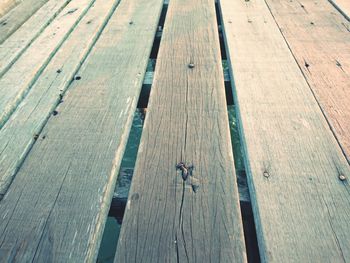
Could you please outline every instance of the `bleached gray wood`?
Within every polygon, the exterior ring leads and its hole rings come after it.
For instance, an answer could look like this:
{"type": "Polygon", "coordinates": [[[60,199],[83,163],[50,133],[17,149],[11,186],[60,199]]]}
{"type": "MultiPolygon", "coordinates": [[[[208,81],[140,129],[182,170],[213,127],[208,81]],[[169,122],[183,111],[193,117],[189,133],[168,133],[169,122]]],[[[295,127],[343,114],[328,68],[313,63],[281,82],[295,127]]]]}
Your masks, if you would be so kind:
{"type": "Polygon", "coordinates": [[[155,75],[132,183],[114,262],[246,262],[246,256],[233,158],[228,121],[223,72],[221,64],[220,50],[215,11],[214,1],[206,0],[170,0],[156,66],[155,75]],[[176,167],[180,161],[194,166],[193,174],[183,179],[184,174],[176,167]]]}
{"type": "Polygon", "coordinates": [[[85,14],[92,4],[93,4],[94,0],[76,0],[71,2],[64,8],[60,14],[43,32],[31,45],[26,51],[13,65],[0,80],[0,91],[1,95],[0,100],[0,129],[4,124],[25,96],[42,71],[59,48],[69,35],[74,29],[76,25],[85,14]]]}
{"type": "Polygon", "coordinates": [[[73,82],[57,110],[57,114],[51,117],[18,172],[9,190],[0,204],[0,255],[7,260],[13,256],[17,261],[52,262],[96,262],[97,253],[113,193],[116,177],[124,150],[151,49],[162,5],[162,0],[122,0],[88,57],[77,74],[82,78],[73,82]]]}
{"type": "Polygon", "coordinates": [[[30,18],[15,32],[0,45],[0,78],[35,39],[45,28],[57,15],[67,4],[70,0],[63,1],[61,0],[50,0],[41,8],[30,18]]]}
{"type": "MultiPolygon", "coordinates": [[[[152,85],[153,80],[154,76],[154,72],[152,71],[147,71],[145,75],[144,81],[143,84],[148,85],[152,85]]],[[[224,81],[230,81],[230,78],[228,70],[224,70],[223,72],[224,76],[224,81]]]]}
{"type": "Polygon", "coordinates": [[[232,76],[235,86],[234,90],[241,127],[241,135],[244,147],[249,188],[253,207],[262,262],[350,262],[350,225],[349,166],[318,105],[307,83],[264,1],[258,0],[221,0],[220,3],[227,49],[232,66],[232,76]]]}
{"type": "Polygon", "coordinates": [[[22,25],[29,18],[42,6],[49,0],[24,0],[20,3],[13,9],[4,16],[0,18],[0,44],[2,43],[22,25]]]}
{"type": "Polygon", "coordinates": [[[59,52],[54,56],[46,68],[31,89],[27,96],[18,107],[15,112],[0,131],[0,199],[6,192],[12,180],[15,173],[25,157],[52,112],[56,107],[58,103],[62,102],[64,93],[74,77],[77,71],[86,57],[119,1],[113,0],[98,0],[79,23],[76,28],[61,47],[59,52]]]}

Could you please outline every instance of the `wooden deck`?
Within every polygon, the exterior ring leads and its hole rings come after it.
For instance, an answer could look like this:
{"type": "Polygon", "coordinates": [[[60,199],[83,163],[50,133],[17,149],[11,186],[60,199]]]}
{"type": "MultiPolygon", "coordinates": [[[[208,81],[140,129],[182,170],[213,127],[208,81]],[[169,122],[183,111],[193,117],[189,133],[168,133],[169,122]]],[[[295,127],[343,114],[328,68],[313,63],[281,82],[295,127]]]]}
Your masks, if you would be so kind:
{"type": "Polygon", "coordinates": [[[350,262],[350,6],[347,0],[169,0],[9,0],[0,1],[0,262],[96,262],[106,224],[110,209],[124,217],[115,253],[115,262],[350,262]],[[113,197],[118,176],[123,169],[121,164],[137,107],[147,108],[128,198],[119,203],[113,197]],[[234,104],[239,134],[231,132],[227,104],[234,104]],[[232,143],[231,136],[242,144],[232,143]],[[245,165],[239,163],[242,154],[245,165]],[[150,70],[150,61],[156,66],[150,70]]]}

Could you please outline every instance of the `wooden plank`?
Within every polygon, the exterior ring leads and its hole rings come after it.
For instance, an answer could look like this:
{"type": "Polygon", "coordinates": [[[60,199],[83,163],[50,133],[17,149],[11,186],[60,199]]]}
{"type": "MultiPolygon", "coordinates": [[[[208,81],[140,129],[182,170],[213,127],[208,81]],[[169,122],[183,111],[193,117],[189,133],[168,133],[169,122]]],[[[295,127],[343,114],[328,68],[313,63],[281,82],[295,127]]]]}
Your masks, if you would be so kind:
{"type": "MultiPolygon", "coordinates": [[[[154,76],[154,71],[147,71],[145,75],[145,77],[143,83],[145,85],[152,85],[154,76]]],[[[223,71],[224,77],[224,81],[230,81],[230,78],[228,70],[224,69],[223,71]]]]}
{"type": "Polygon", "coordinates": [[[23,0],[2,0],[0,3],[0,18],[10,11],[12,9],[22,1],[23,0]]]}
{"type": "Polygon", "coordinates": [[[44,31],[32,44],[26,51],[13,65],[0,80],[0,91],[2,95],[0,98],[0,129],[4,124],[25,96],[38,77],[65,40],[74,29],[77,24],[91,6],[95,0],[77,0],[71,2],[64,8],[60,14],[44,31]]]}
{"type": "Polygon", "coordinates": [[[99,1],[94,4],[87,13],[53,58],[33,86],[27,96],[18,107],[16,111],[6,123],[0,131],[0,199],[6,192],[15,174],[32,145],[52,112],[61,101],[65,92],[85,58],[97,39],[119,1],[111,0],[103,2],[99,1]]]}
{"type": "Polygon", "coordinates": [[[0,46],[0,78],[6,72],[19,57],[38,36],[45,28],[57,15],[67,4],[69,0],[64,1],[58,0],[52,0],[48,2],[41,8],[29,19],[13,34],[8,38],[0,46]]]}
{"type": "Polygon", "coordinates": [[[71,262],[96,262],[97,253],[113,193],[116,177],[124,150],[151,49],[162,5],[162,0],[129,0],[121,2],[86,60],[77,74],[82,78],[73,82],[57,110],[57,114],[51,117],[18,172],[9,190],[0,203],[0,255],[5,261],[12,257],[19,261],[50,262],[54,261],[71,262]]]}
{"type": "Polygon", "coordinates": [[[158,57],[152,90],[128,201],[119,240],[115,262],[230,262],[234,259],[238,262],[246,262],[246,256],[233,158],[229,132],[228,118],[226,104],[223,71],[221,65],[220,49],[215,12],[214,1],[206,0],[170,0],[158,57]],[[193,174],[183,179],[186,174],[175,167],[181,162],[194,166],[193,174]]]}
{"type": "Polygon", "coordinates": [[[350,1],[346,0],[329,0],[332,5],[348,20],[350,21],[350,1]]]}
{"type": "Polygon", "coordinates": [[[268,5],[279,27],[302,71],[307,81],[329,122],[332,129],[350,163],[350,55],[350,22],[337,13],[328,1],[320,0],[303,0],[299,3],[286,1],[274,0],[267,0],[268,5]]]}
{"type": "Polygon", "coordinates": [[[49,0],[24,0],[10,12],[3,16],[0,20],[0,44],[1,44],[13,33],[29,18],[42,6],[49,0]]]}
{"type": "Polygon", "coordinates": [[[350,258],[350,189],[348,179],[350,175],[349,166],[293,56],[290,51],[265,2],[260,0],[220,0],[228,58],[231,61],[235,87],[235,96],[241,130],[241,135],[245,152],[248,182],[255,219],[262,262],[347,262],[350,258]]]}

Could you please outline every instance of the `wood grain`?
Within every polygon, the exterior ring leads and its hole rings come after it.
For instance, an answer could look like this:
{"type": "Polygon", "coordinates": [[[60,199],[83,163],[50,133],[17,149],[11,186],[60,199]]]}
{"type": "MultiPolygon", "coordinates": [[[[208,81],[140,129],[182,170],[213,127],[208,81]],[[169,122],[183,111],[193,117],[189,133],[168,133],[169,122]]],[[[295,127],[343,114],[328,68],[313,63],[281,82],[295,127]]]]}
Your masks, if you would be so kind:
{"type": "Polygon", "coordinates": [[[71,2],[64,8],[60,14],[44,31],[31,45],[25,52],[0,79],[0,91],[2,96],[0,98],[0,128],[2,127],[16,108],[26,95],[39,76],[52,58],[83,16],[84,16],[95,0],[76,0],[71,2]]]}
{"type": "Polygon", "coordinates": [[[13,33],[29,18],[42,6],[49,0],[24,0],[19,4],[7,14],[0,18],[0,45],[13,33]]]}
{"type": "Polygon", "coordinates": [[[41,75],[32,87],[25,99],[19,105],[15,112],[0,131],[0,199],[6,192],[19,166],[20,166],[35,140],[50,116],[58,104],[63,102],[64,93],[75,76],[77,71],[85,59],[111,15],[119,1],[111,0],[97,0],[94,6],[92,6],[73,32],[67,39],[58,52],[52,59],[41,75]]]}
{"type": "Polygon", "coordinates": [[[10,11],[12,9],[22,1],[23,0],[2,0],[0,3],[0,18],[10,11]]]}
{"type": "Polygon", "coordinates": [[[350,54],[350,22],[340,15],[328,1],[320,0],[299,0],[301,1],[266,0],[267,3],[279,27],[302,71],[308,83],[328,120],[333,131],[347,157],[349,163],[350,161],[350,54]]]}
{"type": "Polygon", "coordinates": [[[346,19],[350,21],[350,1],[346,0],[329,0],[332,4],[346,19]]]}
{"type": "Polygon", "coordinates": [[[70,0],[63,1],[61,0],[50,0],[41,8],[30,18],[17,30],[0,45],[0,77],[4,75],[4,74],[20,56],[32,43],[52,21],[58,14],[67,4],[70,0]]]}
{"type": "MultiPolygon", "coordinates": [[[[147,71],[145,75],[145,77],[143,83],[145,85],[152,85],[154,77],[154,71],[147,71]]],[[[225,68],[223,72],[224,76],[224,81],[230,81],[229,73],[227,69],[226,71],[225,68]]]]}
{"type": "Polygon", "coordinates": [[[52,262],[96,262],[97,253],[114,188],[117,174],[129,132],[157,26],[162,4],[162,0],[128,0],[120,3],[83,66],[77,74],[81,78],[75,80],[57,110],[57,114],[51,117],[17,174],[9,190],[0,204],[0,256],[6,261],[13,258],[17,261],[52,262]]]}
{"type": "Polygon", "coordinates": [[[243,142],[249,187],[253,207],[262,262],[350,262],[350,207],[349,166],[316,101],[270,12],[264,1],[258,0],[221,0],[220,4],[223,21],[226,47],[231,65],[231,76],[234,80],[234,92],[241,130],[241,137],[243,142]]]}
{"type": "Polygon", "coordinates": [[[230,138],[226,104],[223,72],[221,64],[219,41],[215,13],[214,1],[204,0],[171,0],[169,5],[156,66],[152,90],[128,201],[117,248],[115,262],[246,262],[246,257],[235,172],[230,138]],[[194,166],[193,174],[184,179],[186,172],[176,168],[179,162],[194,166]]]}

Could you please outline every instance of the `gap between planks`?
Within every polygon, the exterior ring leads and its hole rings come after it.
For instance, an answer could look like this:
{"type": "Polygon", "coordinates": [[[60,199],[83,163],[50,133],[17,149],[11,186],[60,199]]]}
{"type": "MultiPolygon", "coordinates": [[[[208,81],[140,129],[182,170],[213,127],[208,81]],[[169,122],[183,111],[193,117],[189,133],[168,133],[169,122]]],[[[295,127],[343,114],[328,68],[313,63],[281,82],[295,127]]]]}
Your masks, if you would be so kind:
{"type": "Polygon", "coordinates": [[[350,1],[346,0],[329,0],[329,2],[345,17],[349,22],[350,20],[350,1]]]}
{"type": "Polygon", "coordinates": [[[32,44],[25,52],[0,79],[0,90],[2,94],[0,98],[0,128],[3,126],[11,115],[16,109],[19,104],[25,97],[32,86],[50,61],[73,30],[95,1],[96,0],[78,0],[70,2],[60,14],[43,32],[32,44]]]}
{"type": "Polygon", "coordinates": [[[12,34],[29,18],[43,5],[49,0],[24,0],[17,5],[17,6],[4,16],[0,18],[0,45],[12,34]]]}
{"type": "Polygon", "coordinates": [[[242,140],[244,147],[247,173],[262,262],[282,262],[287,259],[291,262],[326,261],[345,261],[350,258],[349,241],[350,234],[349,193],[350,189],[348,182],[350,173],[348,164],[319,107],[300,69],[290,51],[265,2],[256,0],[239,1],[220,0],[220,6],[223,22],[225,40],[231,66],[231,77],[234,81],[234,95],[240,123],[242,140]]]}
{"type": "Polygon", "coordinates": [[[13,178],[36,140],[40,138],[39,134],[58,104],[64,102],[64,94],[72,80],[76,77],[76,73],[90,52],[118,4],[120,1],[110,0],[103,3],[98,2],[87,13],[61,47],[59,52],[55,54],[50,62],[41,75],[34,84],[25,99],[19,105],[17,109],[0,131],[0,169],[1,173],[0,182],[0,197],[5,194],[13,178]]]}
{"type": "Polygon", "coordinates": [[[349,35],[350,22],[341,16],[338,12],[334,12],[334,9],[328,1],[312,0],[304,0],[300,3],[287,1],[277,1],[265,0],[268,7],[288,46],[300,68],[322,111],[327,120],[332,131],[350,164],[350,109],[348,106],[350,102],[350,33],[349,35]]]}
{"type": "Polygon", "coordinates": [[[232,262],[233,257],[237,262],[246,262],[246,255],[232,150],[230,141],[223,74],[222,70],[214,1],[198,0],[194,1],[172,0],[169,4],[155,71],[151,94],[134,173],[117,249],[115,262],[178,262],[193,261],[204,262],[211,261],[232,262]],[[192,163],[194,173],[188,172],[192,163]]]}
{"type": "Polygon", "coordinates": [[[80,79],[73,82],[63,101],[56,110],[57,114],[51,117],[41,133],[46,138],[37,140],[17,174],[9,190],[0,204],[0,210],[4,218],[0,222],[0,252],[6,256],[11,256],[14,252],[19,260],[48,261],[58,259],[64,261],[82,261],[95,262],[116,179],[116,175],[125,146],[151,49],[162,5],[162,0],[126,1],[122,0],[79,72],[80,79]],[[145,22],[144,17],[150,17],[145,22]]]}
{"type": "Polygon", "coordinates": [[[53,20],[62,10],[69,2],[70,0],[63,1],[59,0],[50,0],[45,4],[34,14],[18,29],[0,45],[0,79],[6,72],[25,51],[53,20]]]}

